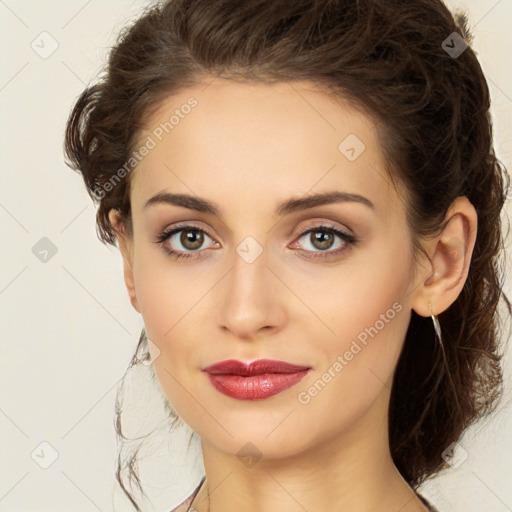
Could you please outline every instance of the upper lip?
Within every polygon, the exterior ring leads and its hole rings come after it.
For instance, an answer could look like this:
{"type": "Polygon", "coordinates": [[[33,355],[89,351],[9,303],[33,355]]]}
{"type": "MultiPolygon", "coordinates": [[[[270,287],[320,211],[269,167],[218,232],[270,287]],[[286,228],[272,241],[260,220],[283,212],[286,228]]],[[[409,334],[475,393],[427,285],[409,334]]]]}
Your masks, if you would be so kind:
{"type": "Polygon", "coordinates": [[[201,369],[208,373],[216,375],[229,375],[250,376],[273,373],[294,373],[310,369],[312,367],[291,364],[284,361],[264,359],[260,359],[250,363],[246,363],[236,360],[224,360],[201,369]]]}

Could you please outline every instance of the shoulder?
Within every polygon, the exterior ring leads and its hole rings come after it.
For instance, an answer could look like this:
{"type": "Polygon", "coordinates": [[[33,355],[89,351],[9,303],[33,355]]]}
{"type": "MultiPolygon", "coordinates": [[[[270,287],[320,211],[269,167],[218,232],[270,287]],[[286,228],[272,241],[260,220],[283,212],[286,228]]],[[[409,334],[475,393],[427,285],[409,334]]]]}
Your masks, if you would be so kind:
{"type": "Polygon", "coordinates": [[[192,503],[199,491],[201,487],[205,480],[205,476],[203,476],[200,482],[197,486],[193,492],[187,499],[168,512],[196,512],[194,508],[191,507],[192,503]]]}
{"type": "Polygon", "coordinates": [[[439,512],[437,508],[432,505],[424,496],[417,492],[416,493],[417,495],[424,505],[428,508],[429,512],[439,512]]]}
{"type": "Polygon", "coordinates": [[[194,509],[190,507],[192,503],[194,496],[194,494],[190,496],[184,501],[175,508],[174,508],[169,512],[194,512],[194,509]]]}

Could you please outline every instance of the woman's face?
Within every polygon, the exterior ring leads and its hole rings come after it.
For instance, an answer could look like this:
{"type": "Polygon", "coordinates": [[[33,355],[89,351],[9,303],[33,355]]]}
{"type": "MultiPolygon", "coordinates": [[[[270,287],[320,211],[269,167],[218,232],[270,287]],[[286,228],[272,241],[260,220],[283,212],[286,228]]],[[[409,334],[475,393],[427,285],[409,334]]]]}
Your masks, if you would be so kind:
{"type": "Polygon", "coordinates": [[[154,359],[154,368],[165,396],[182,419],[210,446],[232,455],[251,442],[266,458],[285,457],[319,445],[329,439],[373,433],[387,434],[387,410],[393,373],[410,319],[415,270],[404,206],[385,173],[375,125],[347,103],[335,102],[306,82],[251,85],[220,80],[189,88],[165,101],[140,136],[139,155],[144,154],[132,177],[133,245],[128,273],[133,277],[137,307],[142,314],[154,359]],[[246,364],[261,359],[285,362],[305,369],[275,368],[260,376],[213,376],[203,369],[219,362],[233,359],[246,364]],[[183,231],[170,235],[161,243],[156,241],[178,225],[183,231]],[[173,204],[169,195],[184,196],[173,204]]]}

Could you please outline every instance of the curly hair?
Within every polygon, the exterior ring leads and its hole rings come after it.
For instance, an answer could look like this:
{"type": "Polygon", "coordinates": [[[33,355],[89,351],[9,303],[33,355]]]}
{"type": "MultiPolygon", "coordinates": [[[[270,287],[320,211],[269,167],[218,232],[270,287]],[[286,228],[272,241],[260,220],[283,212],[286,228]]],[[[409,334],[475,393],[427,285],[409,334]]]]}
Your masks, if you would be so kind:
{"type": "MultiPolygon", "coordinates": [[[[66,165],[80,172],[91,197],[97,204],[97,232],[101,242],[115,245],[115,232],[107,217],[113,208],[121,214],[127,229],[131,230],[130,172],[123,173],[124,179],[112,187],[112,179],[129,159],[147,119],[168,96],[219,75],[234,80],[259,82],[309,80],[323,87],[328,94],[348,99],[380,125],[379,138],[389,177],[402,187],[416,255],[421,249],[421,239],[439,233],[449,206],[458,196],[467,196],[478,214],[478,232],[468,276],[458,299],[440,316],[447,365],[440,354],[431,320],[413,313],[394,376],[389,409],[389,439],[392,458],[401,475],[414,488],[447,466],[442,452],[476,421],[494,411],[502,394],[503,380],[501,361],[499,299],[503,299],[508,319],[512,306],[503,291],[504,249],[501,215],[509,185],[509,174],[494,152],[489,88],[474,50],[465,12],[451,13],[441,0],[217,0],[170,0],[149,6],[137,19],[120,33],[101,78],[81,93],[69,116],[65,137],[66,165]],[[458,56],[449,53],[442,42],[455,36],[468,47],[458,56]]],[[[124,466],[118,461],[117,479],[136,510],[141,510],[123,483],[123,471],[142,488],[136,471],[136,451],[124,466]]],[[[144,331],[128,369],[149,358],[144,331]]],[[[122,438],[121,407],[116,403],[117,432],[122,438]]],[[[172,408],[164,403],[169,417],[173,416],[172,408]]]]}

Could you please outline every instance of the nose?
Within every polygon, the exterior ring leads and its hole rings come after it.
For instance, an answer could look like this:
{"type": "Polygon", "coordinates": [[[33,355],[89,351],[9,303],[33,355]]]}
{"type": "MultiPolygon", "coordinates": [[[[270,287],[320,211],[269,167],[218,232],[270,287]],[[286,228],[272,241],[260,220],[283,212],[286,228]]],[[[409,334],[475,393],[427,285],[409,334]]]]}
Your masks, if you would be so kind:
{"type": "Polygon", "coordinates": [[[282,330],[286,320],[285,304],[281,301],[280,282],[267,265],[268,262],[265,251],[254,261],[249,263],[237,254],[234,255],[234,262],[231,270],[223,281],[222,292],[219,298],[219,325],[220,329],[241,340],[253,341],[262,336],[268,336],[282,330]]]}

